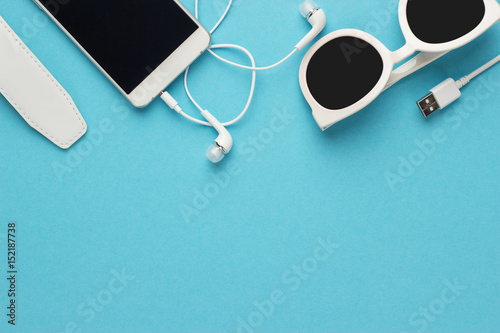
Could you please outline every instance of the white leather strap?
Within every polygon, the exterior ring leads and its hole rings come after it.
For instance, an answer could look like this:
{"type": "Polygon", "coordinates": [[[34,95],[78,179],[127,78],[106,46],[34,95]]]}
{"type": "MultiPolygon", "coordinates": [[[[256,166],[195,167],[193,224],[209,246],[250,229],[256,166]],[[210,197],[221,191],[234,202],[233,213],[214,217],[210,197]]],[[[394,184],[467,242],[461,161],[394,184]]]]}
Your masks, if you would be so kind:
{"type": "Polygon", "coordinates": [[[27,122],[32,127],[58,146],[64,149],[68,148],[86,133],[87,126],[80,113],[69,95],[0,16],[0,92],[27,122]]]}

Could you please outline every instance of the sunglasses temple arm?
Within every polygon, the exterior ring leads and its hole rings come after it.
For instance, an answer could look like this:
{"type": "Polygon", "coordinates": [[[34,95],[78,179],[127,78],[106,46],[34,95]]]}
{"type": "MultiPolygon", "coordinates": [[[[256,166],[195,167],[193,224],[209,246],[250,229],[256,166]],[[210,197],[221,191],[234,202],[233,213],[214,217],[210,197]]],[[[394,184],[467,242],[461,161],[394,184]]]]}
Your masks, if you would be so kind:
{"type": "Polygon", "coordinates": [[[422,52],[417,55],[401,66],[393,71],[386,86],[384,90],[386,90],[401,80],[417,71],[443,56],[449,52],[432,53],[422,52]]]}
{"type": "Polygon", "coordinates": [[[497,10],[496,8],[497,15],[497,19],[495,23],[496,24],[500,23],[500,4],[496,1],[493,2],[496,4],[497,10]]]}

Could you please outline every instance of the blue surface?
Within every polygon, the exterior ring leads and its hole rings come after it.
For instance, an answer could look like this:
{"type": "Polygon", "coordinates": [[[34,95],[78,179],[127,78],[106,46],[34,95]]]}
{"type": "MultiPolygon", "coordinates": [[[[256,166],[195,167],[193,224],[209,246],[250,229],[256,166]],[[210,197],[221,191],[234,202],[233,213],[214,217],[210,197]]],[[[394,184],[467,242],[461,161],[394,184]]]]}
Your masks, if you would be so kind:
{"type": "MultiPolygon", "coordinates": [[[[1,332],[500,332],[500,150],[500,65],[464,89],[464,97],[448,109],[424,121],[414,102],[442,80],[467,74],[498,54],[500,25],[493,28],[471,44],[452,53],[392,88],[363,111],[323,133],[317,128],[299,89],[297,74],[303,51],[277,70],[259,73],[255,101],[246,118],[231,129],[236,149],[220,166],[212,166],[203,155],[216,136],[213,130],[188,123],[157,100],[148,108],[136,111],[54,24],[50,23],[30,0],[3,0],[0,13],[70,93],[88,123],[89,133],[69,151],[62,151],[31,129],[4,99],[0,98],[0,220],[1,276],[6,276],[6,234],[8,221],[18,222],[18,300],[16,328],[6,323],[7,279],[0,283],[1,332]],[[287,115],[279,129],[274,128],[276,114],[287,115]],[[404,169],[406,162],[412,160],[418,166],[404,169]],[[399,177],[397,183],[388,182],[388,175],[399,177]],[[322,250],[325,241],[337,244],[322,250]],[[187,219],[182,212],[192,212],[187,219]]],[[[214,38],[214,43],[240,43],[252,51],[260,65],[267,65],[285,55],[310,28],[298,13],[299,1],[238,1],[214,38]]],[[[193,67],[191,86],[196,99],[221,119],[232,119],[244,105],[251,73],[230,68],[205,54],[193,67]]],[[[357,28],[370,31],[393,51],[405,43],[395,13],[397,2],[380,0],[321,1],[329,20],[325,33],[341,28],[357,28]]],[[[211,27],[222,10],[225,0],[201,1],[202,22],[211,27]]],[[[189,113],[197,114],[185,97],[180,79],[168,89],[189,113]]],[[[194,1],[183,1],[192,10],[194,1]]],[[[225,53],[242,62],[245,58],[225,53]]]]}

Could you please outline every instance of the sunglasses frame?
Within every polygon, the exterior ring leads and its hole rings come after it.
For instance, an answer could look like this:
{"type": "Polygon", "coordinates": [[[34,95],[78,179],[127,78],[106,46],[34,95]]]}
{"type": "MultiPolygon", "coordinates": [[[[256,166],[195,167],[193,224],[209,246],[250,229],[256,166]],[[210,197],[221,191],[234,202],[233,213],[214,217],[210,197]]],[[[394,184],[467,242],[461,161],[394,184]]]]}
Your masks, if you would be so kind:
{"type": "Polygon", "coordinates": [[[417,0],[400,0],[398,14],[401,28],[407,44],[393,53],[375,37],[363,31],[352,29],[344,29],[332,32],[315,43],[306,54],[302,62],[299,73],[299,81],[304,97],[312,109],[313,116],[320,127],[323,131],[340,121],[358,112],[370,104],[384,91],[399,81],[443,56],[451,51],[469,43],[481,35],[496,23],[500,22],[500,4],[495,0],[483,0],[485,7],[485,14],[480,24],[473,30],[460,38],[446,43],[434,44],[423,42],[414,35],[409,25],[406,12],[408,2],[417,0]],[[379,53],[383,62],[383,71],[378,82],[367,95],[357,102],[349,107],[337,110],[328,109],[319,104],[312,95],[309,89],[307,81],[307,69],[312,58],[320,48],[329,42],[340,37],[353,37],[361,39],[375,48],[379,53]],[[411,57],[417,52],[421,52],[395,70],[394,66],[411,57]]]}

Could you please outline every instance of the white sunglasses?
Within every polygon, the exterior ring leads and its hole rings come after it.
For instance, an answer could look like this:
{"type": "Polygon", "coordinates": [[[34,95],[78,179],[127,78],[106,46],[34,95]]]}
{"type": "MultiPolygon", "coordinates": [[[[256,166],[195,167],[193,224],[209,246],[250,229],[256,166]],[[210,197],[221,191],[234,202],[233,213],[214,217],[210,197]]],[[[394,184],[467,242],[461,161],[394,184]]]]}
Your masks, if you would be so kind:
{"type": "Polygon", "coordinates": [[[399,18],[401,27],[406,40],[406,45],[397,51],[392,52],[373,36],[360,30],[346,29],[333,32],[318,41],[307,53],[301,65],[299,76],[300,85],[305,98],[311,107],[316,121],[322,130],[324,130],[359,111],[368,105],[384,91],[402,79],[441,57],[450,51],[458,48],[472,41],[500,21],[500,5],[494,0],[401,0],[399,6],[399,18]],[[394,71],[394,66],[409,58],[417,52],[421,52],[394,71]]]}

